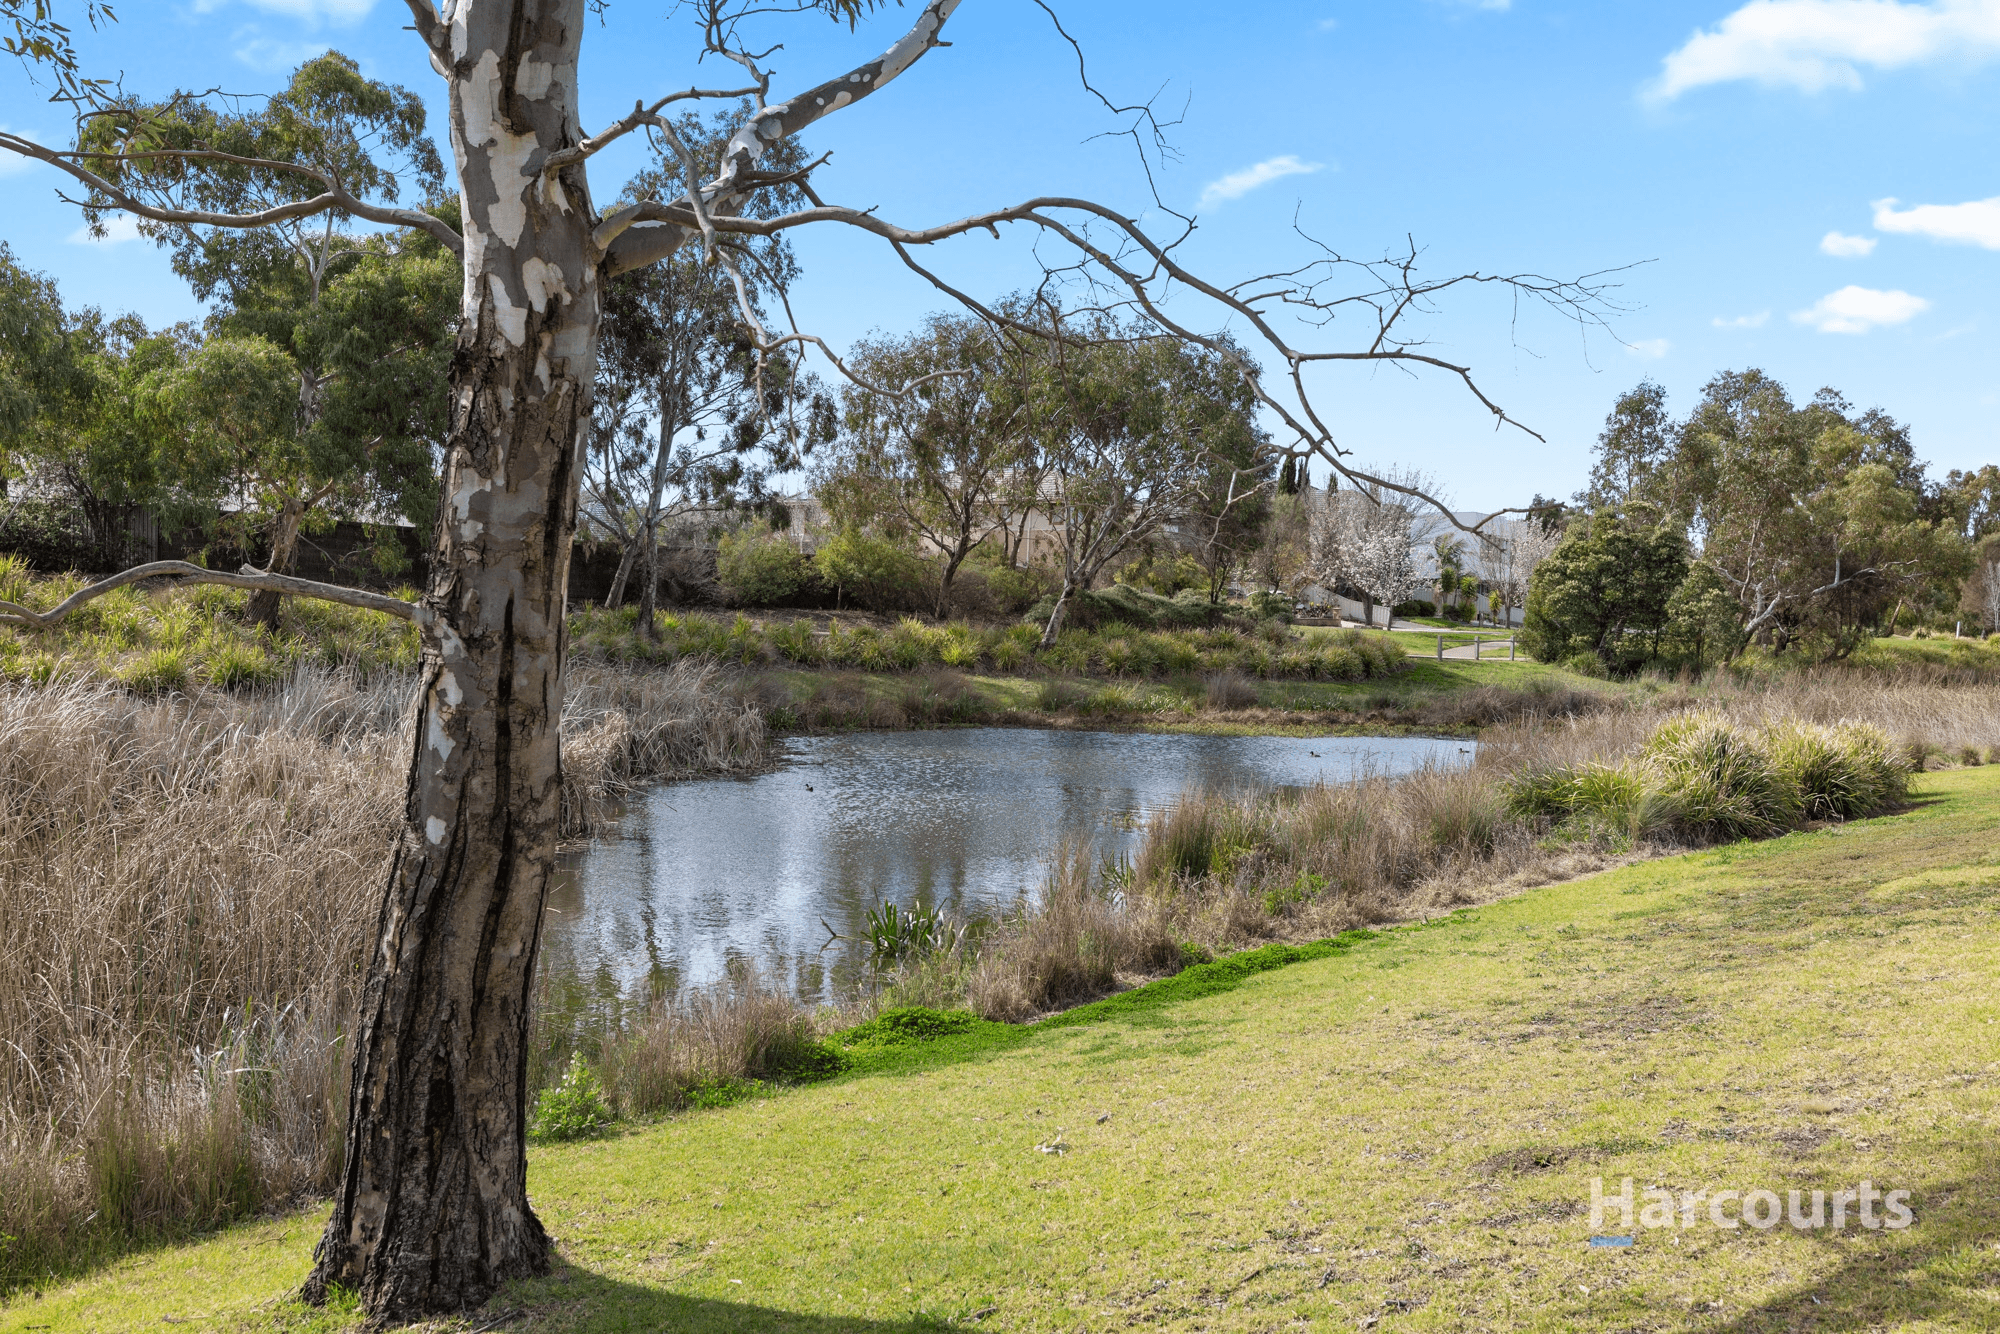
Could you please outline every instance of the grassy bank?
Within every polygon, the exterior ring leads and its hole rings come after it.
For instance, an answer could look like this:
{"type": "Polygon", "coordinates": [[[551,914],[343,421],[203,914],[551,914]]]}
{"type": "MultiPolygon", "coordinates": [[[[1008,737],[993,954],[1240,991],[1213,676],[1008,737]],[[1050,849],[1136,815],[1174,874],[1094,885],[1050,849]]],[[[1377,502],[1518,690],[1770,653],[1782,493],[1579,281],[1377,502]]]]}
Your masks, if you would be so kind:
{"type": "MultiPolygon", "coordinates": [[[[1989,1141],[2000,1098],[1990,1059],[2000,958],[1989,923],[2000,901],[2000,770],[1980,766],[1920,778],[1909,809],[1886,817],[1627,867],[1362,941],[1195,998],[1027,1032],[1007,1048],[969,1044],[784,1095],[533,1154],[531,1188],[564,1258],[556,1275],[511,1289],[461,1329],[511,1310],[553,1330],[916,1330],[953,1324],[1026,1331],[1082,1327],[1595,1330],[1971,1329],[1993,1324],[2000,1185],[1989,1141]],[[1639,1229],[1631,1249],[1591,1249],[1588,1210],[1592,1178],[1678,1191],[1909,1188],[1916,1222],[1907,1230],[1639,1229]]],[[[78,1284],[9,1302],[0,1329],[120,1330],[169,1318],[217,1329],[347,1329],[350,1317],[288,1307],[320,1216],[311,1211],[231,1229],[206,1242],[126,1259],[78,1284]]]]}
{"type": "MultiPolygon", "coordinates": [[[[402,813],[411,677],[303,669],[267,692],[143,695],[77,679],[43,688],[0,685],[0,1064],[0,1283],[326,1188],[339,1160],[343,1030],[352,1007],[361,944],[378,910],[383,864],[402,813]]],[[[661,674],[580,670],[565,706],[565,827],[581,834],[634,782],[676,774],[756,769],[766,756],[762,719],[713,687],[712,671],[691,663],[661,674]]]]}
{"type": "MultiPolygon", "coordinates": [[[[10,905],[0,952],[0,1235],[0,1290],[324,1188],[338,1156],[342,1030],[395,817],[407,685],[320,674],[268,693],[147,696],[92,683],[0,689],[0,898],[10,905]]],[[[914,1003],[1016,1022],[1173,972],[1190,958],[1427,915],[1669,846],[1779,830],[1827,812],[1822,797],[1853,788],[1832,813],[1857,816],[1894,797],[1909,768],[1983,761],[2000,745],[2000,700],[1992,689],[1847,689],[1790,687],[1717,700],[1672,694],[1578,714],[1519,709],[1487,730],[1477,765],[1283,795],[1192,795],[1152,822],[1133,862],[1107,867],[1083,846],[1057,856],[1035,910],[931,946],[896,942],[907,963],[853,1010],[914,1003]],[[1749,827],[1713,818],[1749,800],[1761,814],[1749,827]],[[1660,741],[1701,716],[1695,744],[1660,741]],[[1802,724],[1854,724],[1822,735],[1802,724]]],[[[546,978],[530,1086],[544,1087],[581,1053],[627,1118],[728,1101],[765,1084],[821,1072],[815,1040],[855,1015],[815,1015],[754,989],[713,996],[597,996],[587,979],[546,978]]],[[[566,714],[566,825],[580,833],[634,780],[762,763],[762,717],[716,688],[708,669],[685,662],[664,673],[579,669],[566,714]]]]}

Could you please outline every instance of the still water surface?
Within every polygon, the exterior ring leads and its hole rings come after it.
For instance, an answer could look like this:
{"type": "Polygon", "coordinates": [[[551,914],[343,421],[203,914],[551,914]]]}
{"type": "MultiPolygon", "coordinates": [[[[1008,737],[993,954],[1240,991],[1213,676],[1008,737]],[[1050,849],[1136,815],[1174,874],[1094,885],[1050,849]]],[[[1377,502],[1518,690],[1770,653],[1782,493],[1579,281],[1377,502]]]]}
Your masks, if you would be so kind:
{"type": "Polygon", "coordinates": [[[1467,762],[1472,742],[1426,738],[1291,738],[968,729],[790,739],[782,769],[752,778],[700,780],[657,786],[636,797],[618,829],[563,857],[544,937],[549,966],[625,987],[650,979],[667,990],[703,986],[750,969],[806,999],[827,999],[853,985],[860,965],[843,940],[827,945],[828,929],[854,936],[867,910],[884,902],[937,902],[965,916],[998,915],[1034,893],[1049,855],[1066,839],[1087,838],[1105,857],[1133,851],[1144,819],[1190,789],[1289,787],[1348,780],[1361,771],[1403,772],[1423,764],[1467,762]]]}

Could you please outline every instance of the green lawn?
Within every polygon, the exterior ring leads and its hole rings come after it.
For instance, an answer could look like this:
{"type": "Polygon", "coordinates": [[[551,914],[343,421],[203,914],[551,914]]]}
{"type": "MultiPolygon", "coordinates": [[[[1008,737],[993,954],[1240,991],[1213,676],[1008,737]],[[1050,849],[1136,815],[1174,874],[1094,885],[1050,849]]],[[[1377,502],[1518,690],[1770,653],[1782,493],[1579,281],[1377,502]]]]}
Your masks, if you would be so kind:
{"type": "MultiPolygon", "coordinates": [[[[1226,993],[1030,1034],[1001,1050],[814,1087],[533,1155],[531,1188],[564,1258],[558,1274],[503,1293],[492,1306],[533,1312],[532,1330],[791,1330],[825,1334],[967,1326],[1014,1331],[1124,1328],[1505,1330],[1959,1330],[2000,1327],[1999,1031],[2000,767],[1925,775],[1910,810],[1890,817],[1624,868],[1367,941],[1347,953],[1256,975],[1226,993]],[[1632,1249],[1590,1248],[1589,1189],[1595,1177],[1678,1190],[1910,1189],[1916,1224],[1905,1230],[1640,1229],[1632,1249]]],[[[320,1213],[260,1222],[116,1262],[85,1281],[0,1308],[0,1330],[128,1330],[172,1320],[214,1330],[347,1329],[352,1317],[311,1315],[284,1300],[304,1274],[320,1213]]]]}

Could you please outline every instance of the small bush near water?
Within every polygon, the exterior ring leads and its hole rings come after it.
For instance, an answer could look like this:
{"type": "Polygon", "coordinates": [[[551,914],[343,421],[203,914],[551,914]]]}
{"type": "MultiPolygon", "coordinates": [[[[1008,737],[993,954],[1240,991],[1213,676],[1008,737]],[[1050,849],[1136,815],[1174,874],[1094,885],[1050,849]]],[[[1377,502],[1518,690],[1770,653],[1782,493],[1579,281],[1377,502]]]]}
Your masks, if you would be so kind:
{"type": "Polygon", "coordinates": [[[586,1138],[599,1134],[613,1122],[614,1114],[606,1102],[602,1085],[579,1052],[573,1054],[563,1077],[553,1086],[544,1089],[537,1098],[530,1117],[529,1133],[534,1139],[557,1142],[586,1138]]]}
{"type": "Polygon", "coordinates": [[[1827,726],[1788,719],[1760,731],[1740,727],[1716,712],[1688,713],[1659,725],[1637,754],[1614,764],[1599,762],[1525,770],[1508,782],[1508,805],[1515,816],[1552,825],[1594,821],[1635,840],[1670,835],[1701,843],[1770,836],[1795,826],[1802,819],[1847,819],[1873,814],[1902,798],[1910,771],[1879,727],[1856,723],[1827,726]]]}

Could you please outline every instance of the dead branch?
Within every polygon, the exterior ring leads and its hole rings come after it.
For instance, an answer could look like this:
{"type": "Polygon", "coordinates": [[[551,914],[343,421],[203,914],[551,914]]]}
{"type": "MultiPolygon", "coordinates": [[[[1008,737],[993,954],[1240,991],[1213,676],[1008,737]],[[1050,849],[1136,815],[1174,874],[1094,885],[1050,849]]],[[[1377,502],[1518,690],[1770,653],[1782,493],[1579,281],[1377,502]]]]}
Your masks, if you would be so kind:
{"type": "Polygon", "coordinates": [[[176,578],[180,584],[213,584],[313,598],[380,612],[423,626],[429,624],[430,614],[423,606],[384,595],[261,571],[246,565],[236,572],[212,570],[187,562],[170,560],[138,565],[77,591],[53,608],[39,613],[14,603],[0,600],[0,623],[40,630],[51,629],[69,614],[93,600],[120,587],[148,579],[164,577],[176,578]]]}

